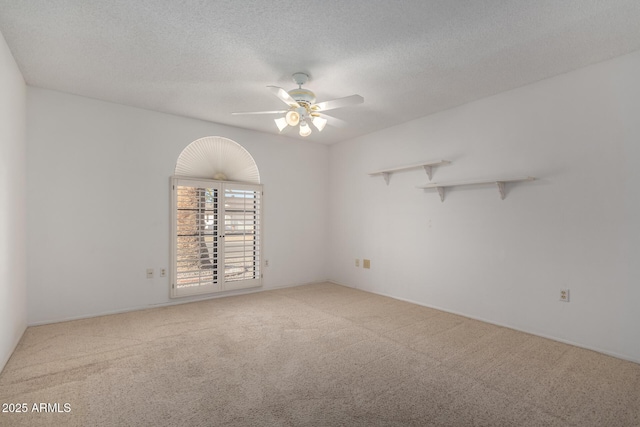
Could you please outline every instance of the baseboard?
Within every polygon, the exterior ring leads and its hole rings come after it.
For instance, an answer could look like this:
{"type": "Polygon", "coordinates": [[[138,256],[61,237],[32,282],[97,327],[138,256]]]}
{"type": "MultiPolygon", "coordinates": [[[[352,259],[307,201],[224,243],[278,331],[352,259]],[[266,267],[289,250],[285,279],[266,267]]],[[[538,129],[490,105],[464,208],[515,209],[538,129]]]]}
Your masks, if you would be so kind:
{"type": "Polygon", "coordinates": [[[329,280],[329,282],[339,285],[386,297],[430,308],[448,313],[457,315],[471,319],[521,332],[570,345],[610,356],[627,361],[640,364],[640,360],[629,356],[606,350],[596,347],[586,345],[569,340],[552,336],[537,332],[523,329],[480,317],[474,316],[444,308],[384,293],[361,289],[340,283],[334,280],[329,280]]]}
{"type": "Polygon", "coordinates": [[[250,288],[232,291],[224,292],[218,294],[175,300],[160,303],[156,303],[140,306],[129,307],[121,309],[105,311],[93,314],[67,317],[55,320],[46,320],[28,323],[27,327],[34,326],[39,326],[98,317],[125,313],[177,305],[192,303],[214,299],[264,292],[298,286],[328,282],[328,280],[323,280],[299,284],[299,283],[279,285],[266,288],[264,287],[250,288]]]}
{"type": "MultiPolygon", "coordinates": [[[[222,298],[264,292],[292,287],[309,285],[323,283],[331,283],[336,285],[359,290],[370,293],[426,307],[494,325],[514,330],[532,335],[600,353],[620,359],[640,364],[640,360],[626,355],[583,344],[533,331],[527,330],[503,323],[441,307],[420,302],[384,293],[361,289],[354,286],[350,286],[332,279],[304,283],[287,284],[266,288],[256,288],[233,291],[227,293],[182,301],[172,301],[164,303],[153,304],[103,312],[96,314],[71,317],[59,320],[35,322],[27,324],[30,326],[36,326],[97,317],[150,309],[222,298]]],[[[2,367],[1,372],[11,356],[25,331],[23,330],[22,334],[15,344],[12,351],[6,359],[0,365],[2,367]]]]}
{"type": "Polygon", "coordinates": [[[0,375],[8,362],[15,351],[23,336],[28,326],[25,326],[20,334],[13,344],[10,351],[7,356],[0,360],[0,375]]]}
{"type": "MultiPolygon", "coordinates": [[[[355,286],[352,286],[338,282],[338,281],[330,279],[328,279],[327,282],[337,285],[353,289],[359,289],[355,286]]],[[[366,291],[364,292],[368,292],[370,291],[366,291]]],[[[375,292],[371,292],[369,293],[373,293],[375,292]]]]}

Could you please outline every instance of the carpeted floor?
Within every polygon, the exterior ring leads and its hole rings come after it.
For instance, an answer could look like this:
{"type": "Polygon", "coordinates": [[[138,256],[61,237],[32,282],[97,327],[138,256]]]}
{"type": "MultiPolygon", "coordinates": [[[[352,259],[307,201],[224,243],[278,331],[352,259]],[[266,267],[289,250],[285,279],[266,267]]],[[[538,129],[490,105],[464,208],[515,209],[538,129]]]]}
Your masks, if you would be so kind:
{"type": "Polygon", "coordinates": [[[27,403],[27,413],[0,413],[1,426],[460,426],[640,426],[640,365],[504,328],[329,283],[324,283],[29,328],[0,376],[0,403],[27,403]],[[50,403],[42,408],[59,412],[35,412],[33,404],[50,403]]]}

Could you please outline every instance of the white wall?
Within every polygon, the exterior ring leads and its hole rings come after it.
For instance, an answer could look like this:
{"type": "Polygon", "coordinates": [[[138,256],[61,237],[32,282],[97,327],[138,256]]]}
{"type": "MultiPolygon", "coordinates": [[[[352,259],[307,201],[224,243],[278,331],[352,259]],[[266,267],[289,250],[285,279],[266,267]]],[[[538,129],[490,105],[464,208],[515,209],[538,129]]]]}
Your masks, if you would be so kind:
{"type": "Polygon", "coordinates": [[[47,90],[29,87],[27,91],[28,141],[28,207],[29,213],[28,254],[29,284],[28,303],[29,323],[34,324],[139,308],[170,302],[168,278],[157,277],[158,270],[169,266],[169,178],[173,173],[179,153],[192,141],[205,136],[223,136],[238,142],[252,154],[259,168],[264,189],[264,256],[271,264],[264,271],[264,289],[325,280],[326,276],[328,177],[328,148],[322,145],[108,103],[47,90]],[[145,279],[145,269],[156,268],[156,279],[145,279]]]}
{"type": "Polygon", "coordinates": [[[409,300],[640,361],[640,262],[640,172],[640,52],[628,55],[336,145],[330,149],[330,277],[339,283],[409,300]],[[448,191],[443,204],[434,190],[427,192],[414,187],[428,182],[423,170],[394,174],[388,187],[381,177],[368,177],[367,172],[441,157],[454,163],[434,170],[433,182],[518,175],[535,175],[539,181],[509,186],[506,200],[501,200],[495,187],[466,187],[448,191]],[[354,259],[371,258],[371,271],[354,267],[354,259]],[[558,301],[560,288],[570,288],[571,303],[558,301]]]}
{"type": "Polygon", "coordinates": [[[25,103],[25,83],[1,33],[0,35],[0,371],[2,370],[26,328],[27,318],[26,245],[26,214],[25,210],[26,172],[25,103]]]}

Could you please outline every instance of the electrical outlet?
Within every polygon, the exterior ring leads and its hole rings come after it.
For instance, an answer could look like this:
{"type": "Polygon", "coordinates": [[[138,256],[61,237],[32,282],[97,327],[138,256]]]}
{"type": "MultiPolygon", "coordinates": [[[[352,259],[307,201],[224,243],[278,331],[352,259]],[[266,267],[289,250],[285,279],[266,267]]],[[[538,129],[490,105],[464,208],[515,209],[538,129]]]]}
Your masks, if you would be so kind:
{"type": "Polygon", "coordinates": [[[160,277],[166,277],[167,273],[166,268],[161,268],[160,271],[160,277]]]}
{"type": "Polygon", "coordinates": [[[147,279],[152,279],[154,276],[154,269],[150,268],[149,267],[146,271],[146,275],[147,279]]]}
{"type": "Polygon", "coordinates": [[[359,267],[360,265],[360,261],[359,259],[355,259],[355,267],[359,267]]]}
{"type": "Polygon", "coordinates": [[[363,268],[368,269],[370,269],[370,260],[366,259],[363,259],[363,268]]]}
{"type": "Polygon", "coordinates": [[[561,289],[560,292],[560,296],[559,300],[563,302],[569,302],[570,300],[570,293],[569,289],[561,289]]]}
{"type": "Polygon", "coordinates": [[[265,259],[264,263],[265,267],[269,267],[269,260],[267,259],[265,259]]]}

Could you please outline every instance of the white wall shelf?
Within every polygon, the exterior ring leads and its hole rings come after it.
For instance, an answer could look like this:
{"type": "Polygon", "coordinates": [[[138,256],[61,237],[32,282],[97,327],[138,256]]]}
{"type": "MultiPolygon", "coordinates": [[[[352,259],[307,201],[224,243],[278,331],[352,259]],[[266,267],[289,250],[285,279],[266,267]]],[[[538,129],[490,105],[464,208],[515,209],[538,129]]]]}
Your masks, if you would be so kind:
{"type": "Polygon", "coordinates": [[[370,176],[377,176],[382,175],[387,185],[389,185],[390,177],[392,173],[420,168],[424,168],[425,171],[430,181],[432,177],[433,168],[438,166],[450,164],[451,162],[447,160],[436,160],[434,161],[428,161],[415,164],[402,166],[391,168],[369,173],[370,176]]]}
{"type": "Polygon", "coordinates": [[[466,181],[446,183],[432,183],[419,186],[416,188],[427,189],[431,189],[435,188],[439,193],[441,201],[444,202],[445,193],[445,189],[449,187],[495,184],[497,187],[503,201],[505,197],[505,184],[508,183],[528,181],[532,181],[536,178],[529,176],[525,177],[520,177],[504,179],[494,179],[471,181],[466,181]]]}

